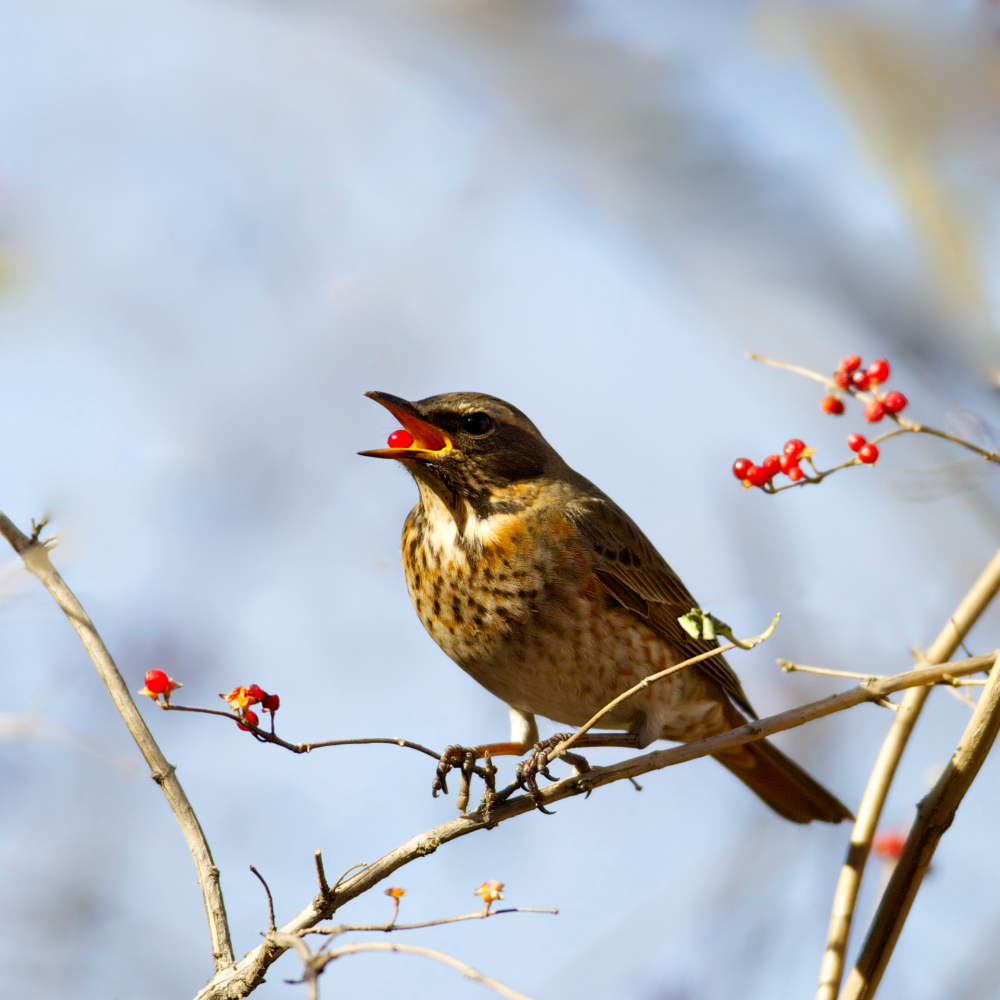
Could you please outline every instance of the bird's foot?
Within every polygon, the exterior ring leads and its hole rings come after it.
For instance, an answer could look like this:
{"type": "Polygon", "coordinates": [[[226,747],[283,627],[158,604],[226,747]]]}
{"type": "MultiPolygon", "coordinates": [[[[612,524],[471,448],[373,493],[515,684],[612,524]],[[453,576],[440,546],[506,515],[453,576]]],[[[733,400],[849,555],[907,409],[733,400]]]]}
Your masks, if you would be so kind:
{"type": "MultiPolygon", "coordinates": [[[[516,769],[517,782],[533,799],[537,808],[543,813],[551,815],[552,811],[545,808],[538,784],[538,776],[542,775],[552,781],[557,780],[548,769],[550,762],[549,753],[564,741],[570,738],[570,733],[561,733],[537,742],[526,757],[519,763],[516,769]]],[[[557,756],[570,764],[581,774],[591,769],[588,761],[581,755],[565,751],[557,756]]]]}
{"type": "Polygon", "coordinates": [[[460,785],[456,803],[460,812],[465,813],[468,804],[470,783],[473,775],[477,775],[484,780],[486,787],[485,803],[489,803],[495,791],[495,781],[496,769],[488,751],[484,754],[481,749],[460,745],[452,745],[447,747],[441,755],[437,766],[436,775],[432,788],[433,796],[437,797],[441,792],[448,795],[447,776],[451,770],[458,768],[460,775],[460,785]],[[482,755],[485,763],[480,767],[475,762],[482,755]]]}

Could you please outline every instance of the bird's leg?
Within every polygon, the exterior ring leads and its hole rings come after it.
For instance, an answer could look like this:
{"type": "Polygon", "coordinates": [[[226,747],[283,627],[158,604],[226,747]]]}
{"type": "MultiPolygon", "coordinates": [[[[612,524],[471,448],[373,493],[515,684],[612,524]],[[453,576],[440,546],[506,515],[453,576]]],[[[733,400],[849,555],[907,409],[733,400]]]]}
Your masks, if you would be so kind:
{"type": "MultiPolygon", "coordinates": [[[[538,809],[543,813],[552,814],[543,806],[538,782],[538,774],[553,781],[557,779],[548,770],[551,751],[573,734],[561,733],[535,743],[527,757],[518,766],[516,772],[518,784],[533,798],[538,809]]],[[[586,733],[574,743],[574,747],[624,747],[637,750],[642,744],[638,732],[622,733],[586,733]]],[[[588,761],[581,755],[563,750],[558,756],[574,767],[579,775],[591,769],[588,761]]]]}

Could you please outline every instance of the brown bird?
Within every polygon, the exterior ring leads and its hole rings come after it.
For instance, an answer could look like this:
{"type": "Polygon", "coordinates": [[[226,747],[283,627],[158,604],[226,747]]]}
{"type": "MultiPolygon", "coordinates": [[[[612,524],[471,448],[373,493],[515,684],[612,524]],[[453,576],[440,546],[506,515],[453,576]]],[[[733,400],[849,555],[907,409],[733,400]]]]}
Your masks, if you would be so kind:
{"type": "MultiPolygon", "coordinates": [[[[367,395],[387,408],[405,427],[390,437],[390,447],[360,454],[401,460],[416,480],[420,499],[405,520],[402,544],[407,586],[419,618],[439,646],[472,677],[511,707],[511,742],[489,746],[490,752],[523,753],[538,740],[536,714],[577,727],[638,680],[713,647],[690,636],[676,620],[697,605],[677,575],[629,516],[593,484],[570,468],[522,412],[496,397],[475,393],[447,393],[412,402],[378,391],[367,395]]],[[[718,657],[666,677],[620,705],[601,724],[624,735],[606,734],[604,745],[643,747],[658,739],[687,742],[726,732],[756,715],[735,672],[718,657]]],[[[762,740],[719,753],[716,758],[779,814],[795,822],[839,822],[851,815],[844,805],[773,745],[762,740]]]]}

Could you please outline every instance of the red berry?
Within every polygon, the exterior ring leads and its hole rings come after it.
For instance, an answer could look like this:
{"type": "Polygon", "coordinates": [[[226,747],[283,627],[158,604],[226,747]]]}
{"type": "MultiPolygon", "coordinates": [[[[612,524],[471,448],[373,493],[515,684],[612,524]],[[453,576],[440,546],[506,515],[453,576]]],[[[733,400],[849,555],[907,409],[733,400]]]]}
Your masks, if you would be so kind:
{"type": "Polygon", "coordinates": [[[862,391],[867,390],[870,386],[871,379],[866,372],[856,371],[852,373],[850,381],[853,388],[862,391]]]}
{"type": "Polygon", "coordinates": [[[908,405],[908,399],[902,392],[896,391],[892,391],[887,394],[883,400],[883,404],[886,411],[892,414],[900,412],[908,405]]]}
{"type": "Polygon", "coordinates": [[[785,444],[783,450],[785,455],[796,459],[806,447],[805,443],[799,439],[790,439],[785,444]]]}
{"type": "Polygon", "coordinates": [[[856,452],[860,450],[867,442],[865,437],[861,434],[853,433],[847,437],[847,442],[850,449],[856,452]]]}
{"type": "Polygon", "coordinates": [[[793,482],[797,482],[804,478],[804,471],[796,464],[790,467],[787,471],[788,478],[793,482]]]}
{"type": "Polygon", "coordinates": [[[280,706],[280,697],[276,694],[269,694],[265,693],[261,701],[262,708],[266,711],[274,713],[280,706]]]}
{"type": "Polygon", "coordinates": [[[826,414],[839,415],[844,412],[844,406],[843,402],[839,397],[832,395],[826,395],[821,402],[821,408],[826,414]]]}
{"type": "Polygon", "coordinates": [[[172,680],[166,672],[160,669],[152,669],[147,672],[145,676],[145,685],[148,690],[155,694],[163,694],[170,690],[172,686],[172,680]]]}
{"type": "Polygon", "coordinates": [[[894,861],[898,860],[902,854],[906,843],[907,835],[899,831],[887,830],[877,834],[872,843],[872,849],[875,854],[887,860],[894,861]]]}
{"type": "MultiPolygon", "coordinates": [[[[247,709],[242,717],[246,722],[255,727],[259,725],[259,718],[256,712],[251,709],[247,709]]],[[[243,724],[243,722],[238,721],[239,728],[245,731],[249,731],[249,726],[243,724]]]]}
{"type": "Polygon", "coordinates": [[[879,457],[879,448],[873,443],[865,443],[858,451],[858,457],[862,463],[871,464],[877,461],[879,457]]]}
{"type": "Polygon", "coordinates": [[[844,390],[850,389],[851,381],[850,373],[843,369],[839,369],[834,375],[834,380],[837,386],[844,390]]]}
{"type": "Polygon", "coordinates": [[[862,360],[860,356],[855,354],[847,356],[841,361],[841,370],[850,373],[860,367],[862,360]]]}
{"type": "Polygon", "coordinates": [[[890,363],[885,359],[880,359],[875,361],[868,366],[867,373],[872,383],[883,383],[888,380],[890,373],[890,363]]]}
{"type": "Polygon", "coordinates": [[[733,464],[732,469],[734,476],[741,481],[746,479],[748,470],[755,464],[748,458],[738,458],[733,464]]]}
{"type": "Polygon", "coordinates": [[[251,704],[261,701],[266,694],[260,686],[256,684],[252,684],[247,689],[247,693],[251,700],[251,704]]]}
{"type": "Polygon", "coordinates": [[[752,465],[747,473],[747,478],[752,485],[762,487],[769,482],[772,477],[763,466],[752,465]]]}
{"type": "Polygon", "coordinates": [[[880,422],[884,417],[887,409],[881,401],[876,400],[867,404],[865,412],[867,421],[871,423],[880,422]]]}
{"type": "Polygon", "coordinates": [[[411,447],[414,440],[412,434],[406,430],[402,429],[393,432],[389,435],[387,443],[390,448],[398,448],[403,449],[411,447]]]}
{"type": "Polygon", "coordinates": [[[781,455],[773,454],[766,457],[761,467],[767,472],[769,479],[781,471],[781,455]]]}
{"type": "Polygon", "coordinates": [[[790,470],[798,465],[798,457],[794,457],[782,454],[780,467],[782,472],[787,474],[790,470]]]}

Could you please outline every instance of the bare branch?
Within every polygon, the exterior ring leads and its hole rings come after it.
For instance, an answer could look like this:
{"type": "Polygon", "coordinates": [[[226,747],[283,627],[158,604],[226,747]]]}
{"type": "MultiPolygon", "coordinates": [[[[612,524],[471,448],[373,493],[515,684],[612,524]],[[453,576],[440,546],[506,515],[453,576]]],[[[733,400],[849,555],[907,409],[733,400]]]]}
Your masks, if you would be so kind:
{"type": "Polygon", "coordinates": [[[321,850],[314,851],[314,857],[320,893],[323,896],[329,896],[331,891],[327,879],[321,850]]]}
{"type": "Polygon", "coordinates": [[[257,878],[261,883],[267,896],[269,922],[268,927],[268,931],[276,931],[276,927],[273,897],[268,884],[255,866],[251,865],[249,869],[257,878]]]}
{"type": "Polygon", "coordinates": [[[192,855],[203,896],[210,931],[213,955],[217,971],[232,965],[234,959],[229,929],[218,871],[199,821],[176,775],[174,766],[168,762],[142,717],[121,674],[89,616],[51,563],[46,544],[38,539],[42,524],[35,526],[31,537],[25,535],[4,515],[0,512],[0,532],[21,557],[27,569],[40,580],[70,621],[108,690],[115,705],[150,769],[153,778],[160,786],[181,829],[192,855]]]}
{"type": "MultiPolygon", "coordinates": [[[[540,801],[545,805],[588,792],[597,787],[723,751],[803,724],[916,685],[934,685],[947,676],[960,677],[989,669],[1000,650],[992,654],[914,670],[858,685],[845,691],[704,740],[651,752],[572,776],[540,789],[540,801]]],[[[459,817],[414,836],[334,889],[331,898],[318,897],[278,931],[238,961],[233,968],[219,972],[197,996],[197,1000],[236,1000],[249,994],[262,980],[267,969],[285,949],[279,935],[296,935],[330,917],[340,906],[362,894],[411,861],[433,853],[444,844],[483,829],[488,829],[536,808],[536,801],[531,795],[518,795],[492,805],[487,816],[485,809],[459,817]]]]}
{"type": "MultiPolygon", "coordinates": [[[[845,955],[863,872],[888,791],[900,759],[931,688],[914,686],[904,697],[881,747],[858,809],[846,860],[841,870],[835,890],[825,952],[821,964],[817,1000],[835,1000],[843,974],[845,955]]],[[[1000,551],[998,551],[968,592],[926,653],[924,660],[929,663],[941,663],[954,653],[964,637],[1000,589],[1000,551]]]]}
{"type": "Polygon", "coordinates": [[[517,913],[526,913],[558,915],[558,908],[509,907],[496,910],[482,910],[471,913],[412,924],[401,924],[393,922],[379,925],[355,925],[319,926],[304,929],[299,932],[300,936],[314,934],[333,936],[349,932],[389,932],[430,928],[460,922],[485,919],[502,914],[517,913]]]}
{"type": "Polygon", "coordinates": [[[776,661],[785,673],[800,672],[824,676],[828,676],[859,680],[880,679],[885,676],[867,673],[844,671],[834,669],[798,664],[792,661],[780,658],[776,661]]]}
{"type": "Polygon", "coordinates": [[[927,872],[940,839],[953,822],[957,809],[984,762],[1000,730],[1000,655],[995,662],[987,684],[951,760],[933,788],[919,804],[916,821],[910,831],[902,854],[896,864],[854,969],[849,977],[842,994],[843,1000],[870,1000],[875,994],[913,902],[927,872]]]}
{"type": "Polygon", "coordinates": [[[397,952],[419,955],[436,960],[457,970],[463,975],[484,985],[510,1000],[532,1000],[528,996],[517,991],[496,980],[486,976],[474,968],[454,957],[433,949],[417,946],[394,943],[376,942],[370,942],[345,946],[315,957],[318,972],[331,962],[346,955],[372,951],[397,952]]]}
{"type": "Polygon", "coordinates": [[[339,746],[366,745],[376,744],[391,745],[415,750],[428,756],[436,761],[440,760],[440,753],[417,743],[400,738],[361,737],[302,743],[292,743],[280,737],[274,732],[263,729],[228,711],[200,707],[179,705],[175,703],[160,701],[158,705],[162,710],[216,716],[236,723],[249,732],[260,742],[273,744],[296,754],[305,754],[317,749],[339,746]]]}

